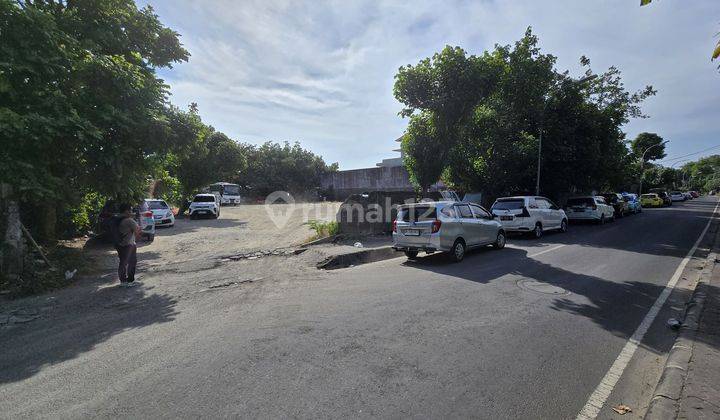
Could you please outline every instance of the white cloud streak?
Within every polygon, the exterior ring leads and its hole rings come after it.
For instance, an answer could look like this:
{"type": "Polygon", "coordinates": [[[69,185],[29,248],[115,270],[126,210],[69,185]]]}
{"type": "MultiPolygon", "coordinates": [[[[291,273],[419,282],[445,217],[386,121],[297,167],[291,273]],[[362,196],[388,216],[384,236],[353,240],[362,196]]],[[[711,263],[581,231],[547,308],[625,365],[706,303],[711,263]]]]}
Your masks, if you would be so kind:
{"type": "Polygon", "coordinates": [[[239,141],[298,141],[330,161],[340,161],[342,169],[370,166],[385,157],[394,157],[395,140],[407,123],[396,115],[402,106],[392,97],[393,78],[400,65],[414,63],[448,45],[459,45],[475,55],[498,44],[509,44],[521,37],[526,27],[532,25],[544,51],[558,56],[558,69],[579,73],[578,57],[587,55],[598,73],[613,64],[622,70],[626,86],[633,91],[651,83],[660,92],[643,107],[652,118],[632,122],[626,129],[630,138],[641,131],[653,131],[670,139],[669,155],[688,153],[720,143],[717,127],[720,99],[720,75],[708,58],[720,26],[720,1],[663,2],[640,8],[637,1],[613,0],[592,2],[571,0],[551,1],[521,0],[507,1],[401,2],[389,1],[318,1],[262,0],[230,1],[165,0],[151,2],[164,23],[179,31],[192,56],[190,62],[161,73],[171,86],[172,101],[181,106],[197,101],[204,120],[239,141]]]}

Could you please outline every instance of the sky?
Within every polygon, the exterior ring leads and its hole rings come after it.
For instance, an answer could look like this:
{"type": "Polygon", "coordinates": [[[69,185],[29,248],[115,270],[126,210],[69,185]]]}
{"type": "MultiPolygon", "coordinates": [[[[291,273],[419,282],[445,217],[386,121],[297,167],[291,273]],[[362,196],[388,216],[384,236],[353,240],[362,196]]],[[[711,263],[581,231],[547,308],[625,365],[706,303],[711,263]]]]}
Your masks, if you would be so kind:
{"type": "MultiPolygon", "coordinates": [[[[471,54],[479,54],[497,44],[510,44],[522,37],[528,25],[539,38],[541,51],[558,57],[556,68],[581,77],[579,56],[588,56],[596,73],[614,65],[621,70],[627,90],[636,91],[649,84],[659,92],[644,103],[643,110],[650,118],[631,121],[624,129],[630,139],[642,131],[655,132],[668,140],[668,159],[719,146],[686,158],[691,159],[720,152],[720,73],[710,57],[720,30],[720,0],[656,0],[649,6],[639,7],[640,0],[511,0],[398,1],[182,0],[138,0],[139,5],[151,4],[163,23],[181,34],[181,41],[191,54],[190,60],[158,73],[170,85],[171,101],[186,110],[188,103],[197,102],[203,120],[238,141],[258,144],[268,141],[295,141],[343,169],[370,167],[385,158],[398,157],[396,139],[401,136],[408,122],[397,115],[402,107],[391,94],[395,75],[401,65],[414,64],[447,46],[459,46],[471,54]]],[[[681,159],[666,164],[684,163],[681,159]]]]}

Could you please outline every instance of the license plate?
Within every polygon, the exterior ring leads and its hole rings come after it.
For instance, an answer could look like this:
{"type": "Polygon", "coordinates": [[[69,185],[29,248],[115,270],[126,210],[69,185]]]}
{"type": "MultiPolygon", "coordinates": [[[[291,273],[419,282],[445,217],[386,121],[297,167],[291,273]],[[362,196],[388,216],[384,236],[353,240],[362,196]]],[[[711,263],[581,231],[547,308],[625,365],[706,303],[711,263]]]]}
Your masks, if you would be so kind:
{"type": "Polygon", "coordinates": [[[502,221],[511,221],[513,220],[513,216],[501,216],[500,219],[502,221]]]}
{"type": "Polygon", "coordinates": [[[407,236],[418,236],[420,235],[420,231],[418,230],[405,230],[404,233],[407,236]]]}

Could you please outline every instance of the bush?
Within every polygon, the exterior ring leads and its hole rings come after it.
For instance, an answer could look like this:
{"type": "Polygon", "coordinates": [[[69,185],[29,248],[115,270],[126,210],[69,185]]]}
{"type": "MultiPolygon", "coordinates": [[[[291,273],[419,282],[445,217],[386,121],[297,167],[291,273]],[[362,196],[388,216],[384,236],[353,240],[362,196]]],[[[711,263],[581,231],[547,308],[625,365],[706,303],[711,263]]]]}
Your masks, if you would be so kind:
{"type": "Polygon", "coordinates": [[[335,221],[329,221],[329,222],[314,220],[312,220],[307,223],[316,233],[315,237],[312,239],[318,239],[330,236],[337,235],[339,232],[339,224],[335,221]]]}

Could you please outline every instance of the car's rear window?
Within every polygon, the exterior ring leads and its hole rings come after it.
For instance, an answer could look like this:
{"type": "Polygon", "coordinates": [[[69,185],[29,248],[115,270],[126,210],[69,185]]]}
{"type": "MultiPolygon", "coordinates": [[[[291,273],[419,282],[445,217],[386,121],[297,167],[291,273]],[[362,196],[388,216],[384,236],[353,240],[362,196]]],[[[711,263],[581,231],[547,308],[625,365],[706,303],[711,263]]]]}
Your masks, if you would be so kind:
{"type": "Polygon", "coordinates": [[[149,208],[154,210],[157,209],[167,209],[168,207],[167,203],[163,201],[148,201],[149,208]]]}
{"type": "Polygon", "coordinates": [[[213,202],[215,201],[215,197],[213,196],[195,196],[193,200],[195,202],[213,202]]]}
{"type": "Polygon", "coordinates": [[[595,204],[592,198],[588,197],[589,198],[572,198],[567,201],[567,206],[571,207],[574,206],[579,206],[579,207],[583,206],[587,207],[588,206],[592,206],[595,204]]]}
{"type": "Polygon", "coordinates": [[[433,220],[437,219],[437,209],[433,206],[412,206],[414,207],[403,208],[398,211],[397,219],[406,222],[413,222],[427,220],[433,220]]]}
{"type": "Polygon", "coordinates": [[[658,196],[655,194],[642,194],[641,198],[655,198],[658,196]]]}
{"type": "Polygon", "coordinates": [[[502,199],[496,201],[491,208],[491,210],[518,210],[524,207],[524,199],[502,199]]]}

